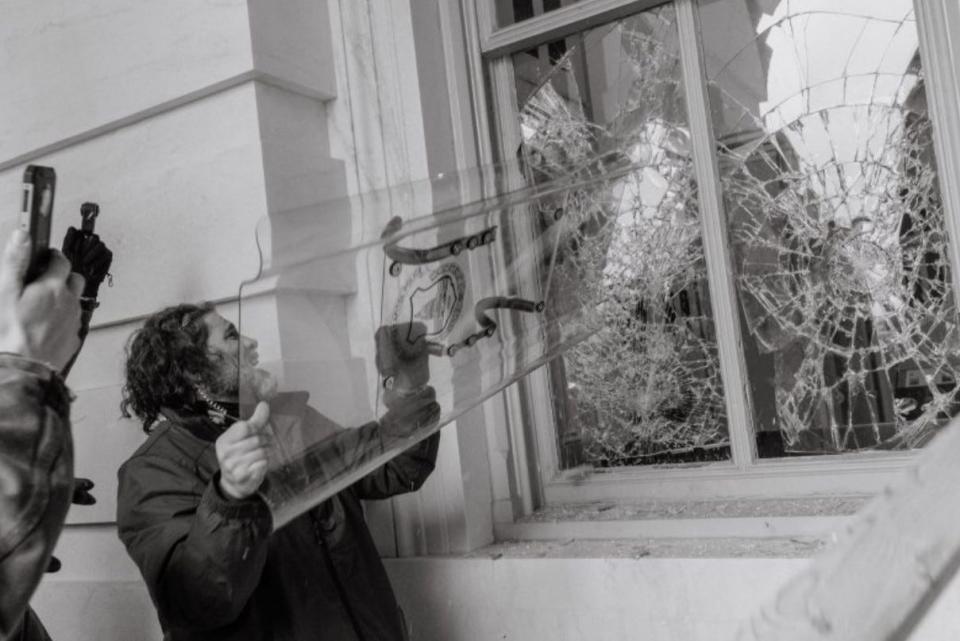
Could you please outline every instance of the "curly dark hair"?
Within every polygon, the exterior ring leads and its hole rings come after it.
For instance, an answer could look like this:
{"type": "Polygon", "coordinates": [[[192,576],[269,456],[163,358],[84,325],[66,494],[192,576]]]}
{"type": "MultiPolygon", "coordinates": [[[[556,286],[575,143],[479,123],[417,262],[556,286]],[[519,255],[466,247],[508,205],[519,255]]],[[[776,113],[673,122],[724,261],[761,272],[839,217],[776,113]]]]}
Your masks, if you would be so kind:
{"type": "Polygon", "coordinates": [[[199,401],[195,391],[195,384],[208,384],[214,377],[215,371],[207,353],[208,329],[202,318],[214,309],[210,303],[184,304],[168,307],[150,316],[141,328],[131,336],[125,349],[126,360],[125,369],[126,378],[120,412],[126,417],[136,416],[142,421],[144,431],[148,433],[159,418],[161,408],[180,409],[196,405],[199,401]]]}

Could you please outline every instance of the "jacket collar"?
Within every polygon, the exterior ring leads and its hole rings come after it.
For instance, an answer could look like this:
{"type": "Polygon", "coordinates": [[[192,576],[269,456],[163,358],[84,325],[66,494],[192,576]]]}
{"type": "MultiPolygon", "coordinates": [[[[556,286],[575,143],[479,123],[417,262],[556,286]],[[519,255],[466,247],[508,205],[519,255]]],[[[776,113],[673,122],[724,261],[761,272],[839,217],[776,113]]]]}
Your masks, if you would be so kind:
{"type": "Polygon", "coordinates": [[[177,410],[166,408],[161,408],[161,413],[166,420],[173,424],[184,428],[194,436],[204,441],[214,442],[227,426],[218,424],[202,409],[198,407],[192,408],[188,407],[177,410]]]}
{"type": "MultiPolygon", "coordinates": [[[[206,410],[206,406],[201,404],[194,407],[186,407],[179,410],[168,408],[161,408],[161,414],[170,422],[182,427],[201,440],[214,442],[224,430],[230,426],[230,421],[222,425],[217,423],[206,410]]],[[[271,410],[271,420],[275,423],[297,422],[302,418],[307,407],[309,393],[305,391],[282,392],[269,402],[271,410]]],[[[249,416],[254,409],[249,406],[240,406],[236,404],[223,404],[232,416],[249,416]]]]}

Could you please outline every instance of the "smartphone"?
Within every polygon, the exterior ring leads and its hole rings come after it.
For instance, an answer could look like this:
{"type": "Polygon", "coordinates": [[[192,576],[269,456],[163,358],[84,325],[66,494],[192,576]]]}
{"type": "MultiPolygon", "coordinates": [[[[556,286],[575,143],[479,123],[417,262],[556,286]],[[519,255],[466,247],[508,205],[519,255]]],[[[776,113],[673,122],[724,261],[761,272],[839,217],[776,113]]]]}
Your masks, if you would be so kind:
{"type": "Polygon", "coordinates": [[[48,259],[54,198],[56,185],[56,174],[53,168],[39,165],[28,165],[24,172],[23,185],[23,196],[20,227],[29,234],[31,241],[31,249],[30,262],[24,280],[25,285],[35,279],[43,270],[48,259]]]}

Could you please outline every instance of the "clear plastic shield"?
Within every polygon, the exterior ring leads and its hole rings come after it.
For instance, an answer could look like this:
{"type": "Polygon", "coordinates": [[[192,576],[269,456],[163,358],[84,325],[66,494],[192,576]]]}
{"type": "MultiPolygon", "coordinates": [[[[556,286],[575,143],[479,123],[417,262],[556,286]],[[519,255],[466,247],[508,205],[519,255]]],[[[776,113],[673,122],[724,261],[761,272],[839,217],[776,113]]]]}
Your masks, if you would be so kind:
{"type": "Polygon", "coordinates": [[[260,399],[271,403],[272,458],[261,494],[272,511],[275,529],[356,481],[591,333],[591,319],[600,305],[618,304],[590,296],[601,288],[566,287],[569,280],[591,278],[598,282],[639,277],[617,268],[618,235],[644,222],[635,205],[647,189],[642,172],[623,156],[596,159],[559,179],[546,179],[516,166],[457,174],[272,216],[259,222],[257,237],[262,260],[259,276],[241,288],[240,331],[258,341],[258,372],[241,383],[241,402],[247,414],[260,399]],[[586,243],[594,259],[585,266],[586,243]]]}

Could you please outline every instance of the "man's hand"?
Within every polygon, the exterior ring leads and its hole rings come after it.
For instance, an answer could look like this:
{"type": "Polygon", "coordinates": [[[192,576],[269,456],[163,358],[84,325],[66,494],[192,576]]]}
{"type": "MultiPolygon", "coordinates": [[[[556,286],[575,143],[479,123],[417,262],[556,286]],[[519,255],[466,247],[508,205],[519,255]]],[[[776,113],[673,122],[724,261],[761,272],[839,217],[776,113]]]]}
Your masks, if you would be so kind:
{"type": "Polygon", "coordinates": [[[386,392],[384,399],[388,410],[379,420],[381,428],[386,436],[397,437],[406,437],[421,429],[435,425],[439,419],[441,411],[440,405],[436,401],[436,392],[432,386],[426,386],[412,394],[400,396],[386,392]]]}
{"type": "Polygon", "coordinates": [[[96,498],[90,492],[95,485],[93,481],[87,478],[75,477],[71,504],[86,506],[96,504],[96,498]]]}
{"type": "Polygon", "coordinates": [[[73,271],[82,275],[87,280],[82,294],[85,299],[93,300],[97,298],[100,285],[107,275],[112,264],[113,254],[95,233],[80,231],[73,227],[69,227],[65,235],[62,245],[62,252],[71,263],[73,271]]]}
{"type": "Polygon", "coordinates": [[[269,418],[269,405],[265,402],[260,402],[249,419],[235,423],[219,436],[215,444],[216,455],[220,466],[220,489],[227,497],[235,499],[244,499],[254,494],[263,482],[267,469],[268,460],[269,436],[263,429],[269,418]]]}
{"type": "Polygon", "coordinates": [[[79,299],[84,286],[84,278],[78,274],[71,274],[69,261],[58,251],[52,250],[48,268],[37,279],[24,287],[23,278],[28,266],[30,251],[30,239],[26,233],[18,229],[13,232],[0,258],[0,351],[13,353],[47,363],[60,371],[78,349],[80,342],[78,335],[81,311],[79,299]]]}

